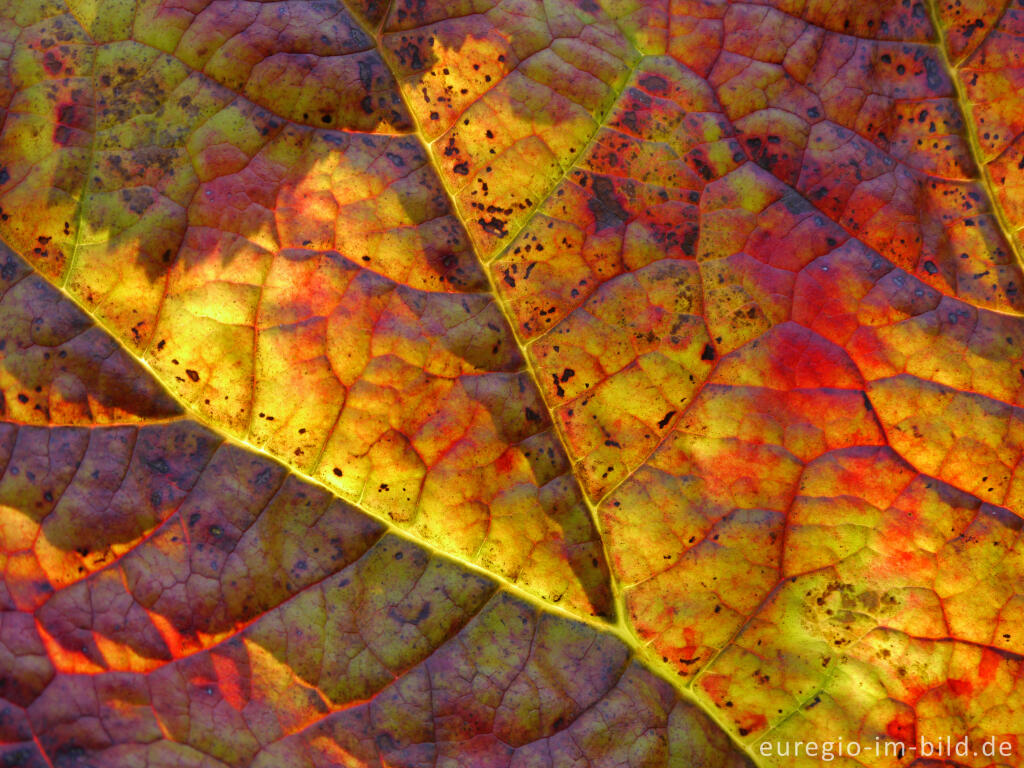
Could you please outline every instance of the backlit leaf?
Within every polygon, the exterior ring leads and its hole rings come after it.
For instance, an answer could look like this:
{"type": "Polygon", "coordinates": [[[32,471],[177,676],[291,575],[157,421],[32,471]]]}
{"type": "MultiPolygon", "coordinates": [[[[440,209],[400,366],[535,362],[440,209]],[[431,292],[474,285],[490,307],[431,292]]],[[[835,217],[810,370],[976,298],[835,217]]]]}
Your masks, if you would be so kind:
{"type": "MultiPolygon", "coordinates": [[[[10,248],[0,265],[0,459],[0,556],[4,557],[1,696],[12,704],[0,734],[11,764],[472,766],[813,765],[819,757],[770,754],[780,742],[1005,740],[1021,766],[1024,615],[1019,537],[1024,506],[1024,301],[1020,263],[1024,204],[1024,9],[1012,0],[657,1],[653,0],[323,0],[12,0],[0,4],[0,235],[10,248]]],[[[846,764],[896,766],[899,754],[864,751],[846,764]]],[[[977,753],[958,757],[961,765],[994,764],[977,753]]]]}
{"type": "MultiPolygon", "coordinates": [[[[72,419],[37,423],[0,422],[0,594],[0,760],[9,766],[98,765],[110,766],[521,765],[672,765],[699,759],[702,765],[740,768],[751,763],[701,709],[643,666],[635,648],[613,633],[548,609],[473,569],[389,531],[389,527],[269,458],[172,413],[163,419],[113,424],[72,411],[72,419]]],[[[33,306],[81,330],[91,323],[10,253],[4,262],[22,278],[0,300],[4,328],[32,321],[33,306]]],[[[16,373],[37,350],[33,345],[10,345],[4,349],[3,368],[16,373]]],[[[42,347],[61,351],[72,344],[44,340],[42,347]]],[[[152,407],[168,399],[157,391],[152,407]]]]}

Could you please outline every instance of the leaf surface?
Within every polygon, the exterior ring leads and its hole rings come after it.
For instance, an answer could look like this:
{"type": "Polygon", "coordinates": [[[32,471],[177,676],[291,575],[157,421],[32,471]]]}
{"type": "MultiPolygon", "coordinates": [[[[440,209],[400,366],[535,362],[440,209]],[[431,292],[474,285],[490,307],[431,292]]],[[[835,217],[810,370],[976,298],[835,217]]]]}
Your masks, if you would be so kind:
{"type": "MultiPolygon", "coordinates": [[[[220,743],[195,715],[173,721],[139,690],[163,740],[230,764],[274,761],[486,765],[654,765],[697,762],[693,734],[704,734],[714,759],[802,766],[816,758],[765,758],[762,745],[797,740],[1021,739],[1020,529],[1024,330],[1018,234],[1024,225],[1020,11],[1013,2],[539,2],[88,2],[12,4],[3,11],[0,158],[0,235],[90,315],[82,316],[13,257],[4,326],[20,341],[0,380],[15,436],[60,473],[97,444],[112,479],[79,489],[68,479],[69,510],[122,493],[98,531],[59,514],[35,520],[61,543],[20,559],[10,605],[35,616],[40,654],[61,675],[126,673],[178,713],[204,700],[180,681],[214,675],[233,711],[286,701],[227,730],[250,735],[220,743]],[[112,478],[140,452],[162,450],[182,461],[176,486],[135,510],[112,478]],[[568,736],[575,753],[551,746],[591,713],[626,733],[657,732],[649,747],[568,736]],[[117,563],[67,582],[74,542],[117,563]],[[317,560],[304,547],[338,528],[355,554],[317,560]],[[479,665],[500,701],[456,691],[479,665]],[[51,364],[37,352],[73,337],[72,363],[51,364]],[[358,586],[336,598],[324,590],[351,568],[358,586]],[[390,729],[390,700],[423,715],[390,729]],[[47,301],[61,321],[35,328],[47,301]],[[482,650],[497,637],[510,645],[497,658],[482,650]],[[281,639],[316,624],[313,640],[281,639]],[[157,577],[128,576],[133,560],[157,577]]],[[[896,756],[874,754],[861,765],[897,765],[896,756]]],[[[13,510],[37,492],[15,484],[13,510]]],[[[79,737],[32,741],[48,752],[79,737]]]]}
{"type": "MultiPolygon", "coordinates": [[[[752,765],[711,718],[644,666],[635,650],[614,634],[550,610],[482,573],[396,534],[383,523],[269,458],[174,413],[174,403],[157,389],[148,402],[143,390],[113,404],[135,417],[111,424],[106,409],[84,414],[65,402],[30,423],[0,422],[0,734],[0,759],[6,765],[204,766],[669,765],[691,760],[722,768],[752,765]],[[171,412],[137,417],[145,403],[171,412]]],[[[3,263],[16,273],[0,300],[3,328],[56,319],[81,332],[68,343],[57,337],[31,344],[9,335],[2,362],[5,370],[18,371],[43,347],[73,362],[76,342],[97,330],[81,312],[10,253],[3,263]]],[[[36,380],[52,388],[75,371],[39,368],[36,380]]]]}
{"type": "Polygon", "coordinates": [[[586,615],[610,612],[603,549],[544,407],[454,209],[418,138],[392,76],[358,18],[339,4],[231,5],[214,2],[192,12],[157,3],[84,9],[18,5],[8,76],[12,85],[3,143],[4,211],[32,208],[34,215],[9,217],[3,232],[44,274],[77,298],[156,372],[179,399],[213,426],[282,458],[301,472],[413,531],[432,545],[464,557],[586,615]]]}

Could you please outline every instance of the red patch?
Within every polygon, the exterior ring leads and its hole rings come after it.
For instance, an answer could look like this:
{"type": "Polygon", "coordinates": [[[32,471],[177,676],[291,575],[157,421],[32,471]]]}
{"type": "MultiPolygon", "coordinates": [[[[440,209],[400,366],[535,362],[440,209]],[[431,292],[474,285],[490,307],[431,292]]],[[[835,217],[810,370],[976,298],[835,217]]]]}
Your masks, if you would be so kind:
{"type": "Polygon", "coordinates": [[[982,652],[982,656],[979,664],[978,675],[981,681],[987,685],[993,682],[1003,657],[997,653],[985,648],[982,652]]]}
{"type": "Polygon", "coordinates": [[[738,731],[741,736],[746,736],[761,731],[767,727],[767,720],[764,715],[757,713],[746,713],[737,720],[738,731]]]}
{"type": "Polygon", "coordinates": [[[506,451],[498,457],[495,463],[496,470],[500,473],[505,474],[511,471],[515,460],[514,451],[506,451]]]}
{"type": "Polygon", "coordinates": [[[48,51],[43,58],[43,65],[47,72],[52,75],[58,74],[62,68],[62,62],[52,51],[48,51]]]}
{"type": "Polygon", "coordinates": [[[702,678],[699,682],[701,686],[718,706],[723,706],[728,694],[731,683],[730,678],[724,675],[718,674],[709,674],[702,678]]]}
{"type": "Polygon", "coordinates": [[[972,695],[973,691],[973,685],[968,681],[957,679],[948,679],[948,684],[950,689],[955,696],[962,697],[968,697],[972,695]]]}
{"type": "Polygon", "coordinates": [[[89,124],[89,111],[81,105],[71,102],[56,105],[56,124],[53,137],[55,143],[61,146],[66,146],[70,141],[74,130],[82,130],[89,124]]]}
{"type": "Polygon", "coordinates": [[[906,713],[900,713],[886,724],[886,734],[890,740],[903,743],[905,745],[909,745],[916,742],[916,722],[913,715],[906,713]]]}

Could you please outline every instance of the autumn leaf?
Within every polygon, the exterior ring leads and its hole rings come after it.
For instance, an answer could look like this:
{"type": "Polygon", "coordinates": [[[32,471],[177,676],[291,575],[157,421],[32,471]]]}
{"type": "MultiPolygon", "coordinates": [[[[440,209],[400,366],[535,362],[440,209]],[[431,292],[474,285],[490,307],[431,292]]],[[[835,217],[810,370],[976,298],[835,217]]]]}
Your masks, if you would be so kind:
{"type": "MultiPolygon", "coordinates": [[[[832,0],[828,2],[480,1],[12,0],[0,5],[0,438],[0,753],[8,765],[676,766],[817,765],[820,755],[779,756],[780,743],[863,743],[845,764],[898,766],[899,753],[868,752],[868,744],[992,738],[1013,748],[1000,765],[1022,765],[1024,443],[1024,305],[1019,264],[1024,213],[1024,8],[1009,0],[832,0]]],[[[995,765],[979,753],[957,764],[995,765]]]]}
{"type": "Polygon", "coordinates": [[[486,765],[508,760],[664,764],[693,759],[736,768],[750,764],[707,715],[643,665],[624,638],[543,606],[476,569],[389,531],[389,526],[265,456],[189,420],[148,380],[146,372],[55,290],[9,253],[4,256],[0,320],[5,331],[4,374],[28,370],[40,381],[37,407],[12,405],[0,431],[0,498],[4,575],[0,621],[0,760],[11,766],[102,765],[486,765]],[[89,360],[121,373],[102,389],[108,400],[77,402],[70,395],[97,384],[89,360]]]}

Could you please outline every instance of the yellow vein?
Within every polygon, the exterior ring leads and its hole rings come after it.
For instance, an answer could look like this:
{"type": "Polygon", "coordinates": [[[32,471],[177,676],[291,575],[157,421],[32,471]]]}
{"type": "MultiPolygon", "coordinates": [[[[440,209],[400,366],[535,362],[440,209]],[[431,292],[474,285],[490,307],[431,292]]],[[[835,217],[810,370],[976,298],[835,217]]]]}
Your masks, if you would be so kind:
{"type": "Polygon", "coordinates": [[[998,225],[1018,266],[1024,266],[1024,256],[1016,239],[1014,231],[1003,209],[981,148],[972,105],[966,94],[958,69],[951,61],[949,57],[946,35],[939,14],[936,0],[925,0],[933,28],[938,38],[937,46],[942,62],[948,73],[955,92],[955,97],[965,122],[966,137],[970,154],[976,165],[998,225]]]}
{"type": "MultiPolygon", "coordinates": [[[[447,552],[441,554],[475,572],[498,581],[533,605],[590,625],[617,638],[632,650],[638,661],[671,685],[682,699],[694,705],[724,733],[733,745],[756,765],[760,765],[750,747],[739,740],[736,734],[696,692],[678,682],[679,671],[651,652],[626,619],[627,612],[621,587],[611,571],[612,565],[605,538],[602,534],[596,507],[591,503],[578,477],[572,471],[600,542],[609,572],[609,582],[613,595],[614,621],[601,621],[568,611],[523,590],[500,576],[447,552]]],[[[348,9],[365,33],[370,35],[377,45],[383,61],[395,79],[399,95],[416,128],[415,135],[436,175],[453,211],[459,211],[428,142],[424,138],[419,124],[376,32],[369,29],[358,14],[348,9]]],[[[543,391],[527,348],[519,337],[511,315],[503,301],[490,269],[474,247],[474,253],[487,278],[491,293],[509,325],[514,340],[524,359],[526,369],[542,397],[543,391]]],[[[632,65],[620,88],[615,94],[606,113],[598,119],[594,132],[581,152],[553,184],[517,232],[522,231],[543,203],[552,193],[596,139],[604,120],[618,101],[643,58],[642,54],[632,65]]],[[[398,530],[398,533],[435,553],[434,547],[413,535],[398,530]]],[[[563,435],[552,417],[553,428],[567,457],[571,457],[563,435]]],[[[366,512],[391,527],[391,522],[372,513],[366,512]]]]}

